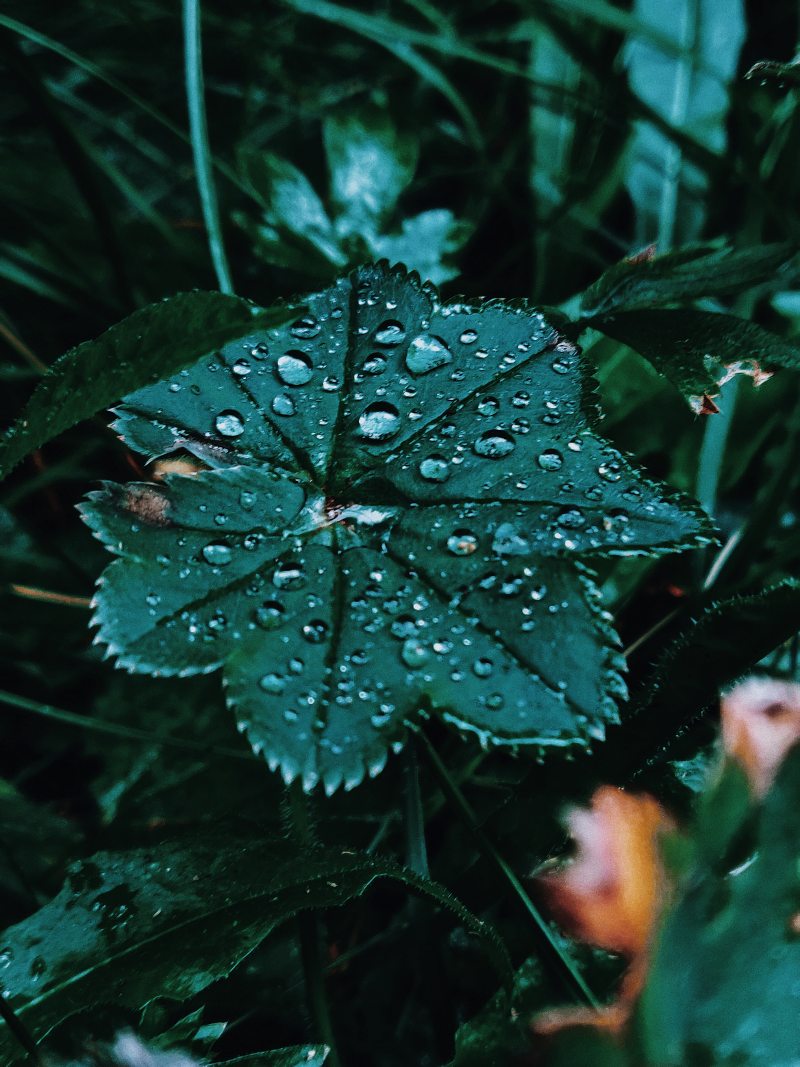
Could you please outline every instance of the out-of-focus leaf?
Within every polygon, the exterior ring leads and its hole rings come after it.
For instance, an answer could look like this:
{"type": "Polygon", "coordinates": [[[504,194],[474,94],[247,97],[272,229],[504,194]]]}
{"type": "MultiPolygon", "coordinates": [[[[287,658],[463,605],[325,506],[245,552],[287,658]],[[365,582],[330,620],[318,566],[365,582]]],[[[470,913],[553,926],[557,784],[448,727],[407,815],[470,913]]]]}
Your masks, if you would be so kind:
{"type": "Polygon", "coordinates": [[[689,309],[655,309],[647,311],[628,311],[595,317],[593,325],[609,336],[637,351],[678,388],[696,413],[707,414],[718,410],[713,401],[723,384],[738,374],[748,375],[758,385],[767,380],[776,367],[800,371],[800,348],[752,322],[728,315],[689,309]]]}
{"type": "Polygon", "coordinates": [[[331,185],[331,198],[337,210],[336,229],[341,237],[359,235],[363,237],[377,232],[413,176],[416,167],[418,148],[417,140],[402,133],[397,129],[385,107],[372,104],[355,110],[351,107],[327,118],[323,126],[324,140],[331,185]]]}
{"type": "Polygon", "coordinates": [[[646,254],[623,260],[611,267],[581,297],[581,316],[589,319],[625,311],[638,310],[660,305],[693,301],[702,297],[733,295],[752,287],[766,283],[782,286],[795,277],[799,268],[797,248],[789,244],[754,245],[740,249],[702,245],[685,248],[664,255],[646,254]]]}
{"type": "Polygon", "coordinates": [[[109,406],[120,395],[176,372],[208,353],[257,327],[276,323],[292,317],[292,310],[284,307],[267,312],[239,298],[212,292],[194,292],[181,294],[139,310],[92,341],[85,342],[61,356],[48,370],[15,423],[0,442],[0,476],[7,474],[28,452],[44,444],[65,430],[109,406]]]}
{"type": "Polygon", "coordinates": [[[223,669],[227,700],[252,745],[288,781],[300,776],[306,788],[354,786],[383,768],[390,749],[402,746],[407,722],[428,708],[487,742],[510,745],[580,744],[617,718],[615,698],[623,692],[614,636],[580,556],[651,554],[708,543],[710,525],[696,506],[648,480],[597,433],[594,401],[576,349],[535,308],[500,301],[442,304],[432,286],[383,263],[362,268],[308,300],[309,314],[287,327],[250,335],[171,380],[128,397],[116,425],[130,445],[151,456],[186,448],[213,467],[193,477],[168,477],[163,485],[108,485],[83,505],[84,518],[118,558],[102,576],[96,600],[99,638],[121,666],[142,673],[177,677],[223,669]]]}
{"type": "MultiPolygon", "coordinates": [[[[800,807],[800,751],[794,749],[758,812],[750,848],[725,864],[720,864],[720,825],[726,821],[725,811],[717,811],[698,828],[695,865],[662,929],[636,1019],[643,1063],[674,1067],[690,1062],[739,1063],[754,1067],[791,1067],[800,1060],[800,1030],[786,1021],[797,1017],[800,1006],[800,936],[800,894],[798,814],[800,807]]],[[[742,824],[740,798],[732,795],[727,806],[734,805],[732,828],[742,824]]],[[[723,780],[715,791],[720,794],[726,784],[723,780]]]]}
{"type": "MultiPolygon", "coordinates": [[[[674,39],[676,49],[670,55],[657,46],[651,36],[630,38],[627,53],[629,80],[632,91],[670,125],[711,150],[720,154],[726,146],[726,119],[729,103],[728,85],[734,76],[745,33],[745,20],[742,0],[677,0],[666,4],[659,0],[635,0],[633,16],[660,36],[674,39]]],[[[697,238],[704,222],[707,177],[696,165],[685,160],[679,146],[649,121],[636,122],[627,186],[637,213],[637,243],[642,246],[654,241],[664,250],[697,238]]]]}
{"type": "MultiPolygon", "coordinates": [[[[391,862],[356,854],[314,850],[299,853],[284,841],[208,834],[196,842],[177,841],[119,853],[100,853],[74,867],[57,898],[3,934],[2,990],[10,1005],[38,1039],[71,1014],[102,1002],[139,1009],[159,996],[184,1000],[227,974],[277,926],[303,910],[333,907],[360,896],[379,879],[394,881],[450,911],[468,930],[481,936],[505,980],[509,963],[494,930],[479,920],[442,887],[391,862]]],[[[16,1051],[13,1038],[5,1025],[0,1028],[0,1053],[7,1056],[16,1051]]]]}
{"type": "Polygon", "coordinates": [[[626,771],[637,764],[639,752],[654,752],[660,741],[666,743],[679,736],[682,727],[716,700],[720,688],[739,678],[784,641],[800,630],[800,583],[787,580],[759,593],[731,598],[713,605],[693,620],[659,657],[652,670],[641,682],[639,692],[629,709],[624,727],[626,771]]]}
{"type": "Polygon", "coordinates": [[[301,263],[304,249],[306,257],[311,250],[334,266],[342,267],[348,259],[341,249],[332,223],[319,197],[304,174],[288,161],[270,153],[265,152],[243,151],[238,164],[242,177],[256,200],[263,207],[265,228],[262,238],[266,243],[271,237],[280,253],[280,245],[288,236],[300,242],[296,255],[301,263]]]}
{"type": "Polygon", "coordinates": [[[329,1053],[327,1046],[319,1045],[305,1045],[267,1051],[252,1054],[225,1061],[219,1062],[218,1067],[310,1067],[317,1067],[326,1061],[329,1053]]]}
{"type": "Polygon", "coordinates": [[[448,209],[432,209],[402,221],[400,234],[374,234],[369,242],[374,255],[392,262],[402,263],[438,285],[458,275],[458,270],[451,259],[461,247],[469,234],[469,227],[456,219],[448,209]]]}

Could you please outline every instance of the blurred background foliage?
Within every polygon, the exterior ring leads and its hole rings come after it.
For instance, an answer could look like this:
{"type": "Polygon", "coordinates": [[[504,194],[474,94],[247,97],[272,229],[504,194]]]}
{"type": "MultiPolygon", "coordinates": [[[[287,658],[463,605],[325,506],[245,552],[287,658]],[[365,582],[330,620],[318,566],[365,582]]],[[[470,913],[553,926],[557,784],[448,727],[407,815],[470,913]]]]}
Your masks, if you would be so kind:
{"type": "MultiPolygon", "coordinates": [[[[577,295],[614,263],[653,244],[663,253],[692,241],[724,238],[737,247],[800,239],[800,101],[793,69],[770,66],[744,77],[756,62],[789,63],[800,33],[797,3],[733,0],[577,0],[338,3],[322,0],[226,4],[211,0],[203,6],[203,59],[209,142],[225,247],[236,292],[261,304],[325,284],[350,264],[382,256],[405,262],[453,294],[519,296],[575,312],[577,295]]],[[[779,374],[757,390],[736,378],[723,388],[719,415],[698,419],[671,385],[631,350],[590,330],[582,342],[597,366],[607,434],[656,475],[699,497],[719,523],[726,554],[603,564],[604,591],[629,654],[631,709],[595,756],[557,757],[540,766],[429,732],[488,835],[519,874],[527,874],[564,844],[558,820],[563,803],[583,799],[598,780],[639,783],[687,807],[713,735],[706,715],[717,689],[756,663],[781,675],[797,675],[798,598],[787,585],[765,597],[761,590],[798,574],[798,378],[779,374]]],[[[0,910],[6,924],[22,919],[58,889],[66,861],[112,843],[117,848],[165,826],[206,826],[244,815],[264,829],[282,827],[280,785],[250,754],[225,712],[216,680],[169,683],[116,675],[90,646],[88,601],[104,555],[74,514],[74,504],[97,479],[142,476],[138,464],[97,418],[34,454],[1,488],[0,643],[4,665],[0,735],[0,910]]],[[[0,425],[12,422],[42,370],[59,354],[147,302],[181,290],[217,287],[198,198],[187,116],[180,9],[161,0],[58,4],[7,0],[0,15],[0,425]]],[[[346,1064],[446,1063],[455,1055],[454,1033],[496,989],[496,979],[468,934],[444,916],[381,890],[327,916],[328,983],[338,1041],[346,1064]]],[[[189,1007],[219,1021],[217,1057],[318,1038],[307,1012],[299,950],[288,926],[189,1007]]],[[[533,929],[485,850],[446,804],[436,775],[421,755],[425,828],[432,874],[500,928],[517,963],[536,945],[533,929]]],[[[330,844],[409,856],[402,814],[403,770],[393,760],[378,781],[317,807],[320,836],[330,844]]],[[[750,317],[789,338],[800,332],[800,282],[792,275],[708,307],[750,317]]],[[[580,948],[575,954],[597,991],[610,990],[619,968],[613,960],[580,948]]],[[[159,1003],[142,1024],[147,1035],[170,1033],[190,1009],[159,1003]]],[[[562,991],[538,970],[526,985],[528,1006],[562,1000],[562,991]]],[[[485,1063],[485,1044],[461,1032],[457,1064],[485,1063]]],[[[90,1021],[107,1032],[138,1020],[110,1008],[90,1021]]],[[[63,1034],[65,1048],[88,1019],[63,1034]]]]}

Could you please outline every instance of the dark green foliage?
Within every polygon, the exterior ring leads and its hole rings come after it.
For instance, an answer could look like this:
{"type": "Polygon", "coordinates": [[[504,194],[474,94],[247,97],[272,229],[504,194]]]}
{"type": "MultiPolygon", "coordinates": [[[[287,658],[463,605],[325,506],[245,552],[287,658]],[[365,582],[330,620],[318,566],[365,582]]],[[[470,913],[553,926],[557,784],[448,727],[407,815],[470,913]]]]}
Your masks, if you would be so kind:
{"type": "MultiPolygon", "coordinates": [[[[0,963],[0,982],[14,976],[23,1026],[0,1060],[22,1064],[35,1029],[45,1062],[110,1067],[116,1034],[131,1030],[152,1050],[212,1063],[306,1062],[310,1049],[330,1067],[506,1066],[533,1053],[545,1062],[640,1066],[644,1053],[582,1031],[556,1046],[528,1047],[529,1013],[576,999],[612,999],[623,961],[543,934],[530,875],[566,848],[561,814],[604,781],[650,790],[690,825],[715,748],[718,689],[752,670],[798,680],[800,237],[800,95],[792,55],[799,15],[789,0],[543,0],[539,3],[313,0],[226,5],[214,0],[49,3],[9,0],[0,13],[0,434],[0,768],[0,904],[16,939],[52,920],[46,939],[19,949],[41,978],[0,963]],[[137,892],[147,874],[140,857],[170,841],[189,858],[163,885],[164,915],[224,902],[168,954],[156,905],[127,919],[134,952],[101,969],[95,897],[74,892],[67,870],[105,853],[137,892]],[[495,927],[520,976],[510,1000],[476,933],[495,927]],[[375,403],[397,408],[400,429],[385,440],[363,438],[359,418],[375,403]],[[403,318],[403,345],[372,344],[381,321],[403,318]],[[326,855],[351,866],[346,878],[311,876],[326,855]],[[90,600],[105,566],[96,609],[102,642],[92,647],[90,600]],[[291,332],[309,314],[325,325],[314,338],[291,332]],[[282,781],[295,775],[321,786],[306,798],[282,781]],[[295,890],[270,897],[300,855],[295,890]],[[76,515],[81,500],[99,542],[76,515]],[[305,291],[309,308],[284,303],[305,291]]],[[[693,998],[686,1006],[665,954],[652,1015],[687,1064],[764,1062],[728,1021],[771,987],[772,965],[745,928],[746,963],[722,974],[745,908],[762,915],[761,881],[788,886],[778,857],[722,880],[748,892],[707,929],[679,908],[671,920],[693,998]],[[708,961],[690,953],[707,938],[708,961]]],[[[739,809],[719,795],[705,825],[735,828],[739,809]]],[[[776,954],[775,980],[794,988],[794,956],[776,954]]],[[[716,876],[694,857],[700,896],[716,876]]],[[[764,1027],[789,1041],[776,1015],[764,1027]]]]}

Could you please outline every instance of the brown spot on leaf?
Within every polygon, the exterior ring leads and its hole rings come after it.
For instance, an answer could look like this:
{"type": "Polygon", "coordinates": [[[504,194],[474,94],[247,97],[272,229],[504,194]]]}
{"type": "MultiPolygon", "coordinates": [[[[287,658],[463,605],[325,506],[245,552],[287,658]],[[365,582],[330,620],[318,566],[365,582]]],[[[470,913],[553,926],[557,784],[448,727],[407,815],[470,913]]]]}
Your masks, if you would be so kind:
{"type": "Polygon", "coordinates": [[[132,513],[141,521],[147,525],[159,527],[169,527],[171,523],[167,516],[169,505],[169,500],[164,494],[154,487],[146,484],[133,484],[125,487],[123,504],[124,508],[132,513]]]}
{"type": "Polygon", "coordinates": [[[739,763],[745,772],[755,795],[762,798],[769,789],[784,759],[790,750],[800,739],[800,685],[772,679],[753,678],[733,688],[723,699],[721,709],[723,747],[727,756],[739,763]]]}
{"type": "Polygon", "coordinates": [[[651,261],[656,257],[657,251],[657,245],[652,243],[633,255],[626,257],[625,262],[632,264],[637,264],[651,261]]]}

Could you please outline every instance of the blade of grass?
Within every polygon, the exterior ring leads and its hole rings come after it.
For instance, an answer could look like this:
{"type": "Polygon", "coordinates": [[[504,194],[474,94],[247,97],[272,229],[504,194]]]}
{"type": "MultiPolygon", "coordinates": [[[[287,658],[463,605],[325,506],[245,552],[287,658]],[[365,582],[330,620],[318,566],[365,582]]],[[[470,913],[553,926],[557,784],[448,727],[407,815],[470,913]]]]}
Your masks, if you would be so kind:
{"type": "Polygon", "coordinates": [[[200,0],[183,0],[183,12],[185,79],[191,139],[196,179],[208,240],[210,253],[220,291],[231,295],[234,290],[223,242],[216,190],[213,179],[206,115],[202,63],[202,36],[200,0]]]}
{"type": "Polygon", "coordinates": [[[0,690],[0,704],[38,715],[48,719],[95,732],[103,733],[131,740],[177,748],[193,752],[218,755],[238,759],[252,760],[256,758],[251,752],[223,746],[209,745],[198,741],[153,733],[133,727],[94,718],[39,702],[4,690],[0,690]]]}
{"type": "Polygon", "coordinates": [[[555,939],[546,922],[526,891],[520,880],[486,835],[464,795],[451,776],[435,748],[422,730],[415,728],[424,750],[438,778],[441,789],[482,851],[492,862],[512,889],[532,921],[537,940],[542,950],[543,961],[573,998],[594,1008],[598,1007],[597,1000],[572,962],[555,939]]]}

